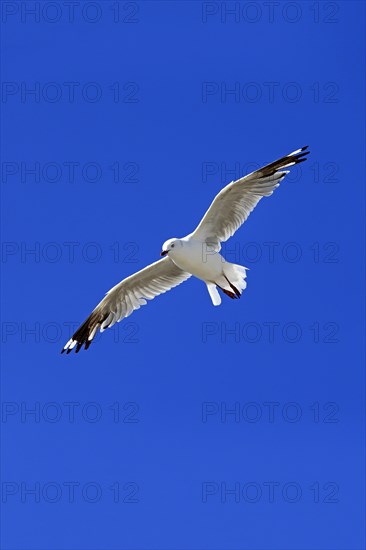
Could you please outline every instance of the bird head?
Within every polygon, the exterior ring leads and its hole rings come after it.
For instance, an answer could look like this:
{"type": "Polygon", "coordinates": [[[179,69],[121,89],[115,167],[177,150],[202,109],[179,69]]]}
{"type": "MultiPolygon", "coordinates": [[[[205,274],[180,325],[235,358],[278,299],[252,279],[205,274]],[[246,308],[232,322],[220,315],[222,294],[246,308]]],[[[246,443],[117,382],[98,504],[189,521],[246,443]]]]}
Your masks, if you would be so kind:
{"type": "Polygon", "coordinates": [[[181,243],[180,239],[175,238],[171,238],[173,239],[170,239],[165,242],[164,243],[162,247],[161,256],[165,256],[175,248],[180,246],[182,244],[181,243]]]}

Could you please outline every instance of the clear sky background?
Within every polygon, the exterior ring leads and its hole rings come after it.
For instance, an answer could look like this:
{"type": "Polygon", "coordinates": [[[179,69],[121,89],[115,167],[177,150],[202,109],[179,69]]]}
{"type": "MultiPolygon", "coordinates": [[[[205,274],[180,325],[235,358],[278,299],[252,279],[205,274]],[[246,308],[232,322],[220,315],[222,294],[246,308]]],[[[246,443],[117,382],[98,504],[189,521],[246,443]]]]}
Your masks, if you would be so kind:
{"type": "Polygon", "coordinates": [[[2,268],[5,275],[2,292],[2,549],[9,550],[358,550],[364,549],[364,238],[364,2],[105,2],[2,2],[2,268]],[[223,297],[222,307],[214,308],[203,283],[193,279],[152,302],[97,339],[86,353],[60,355],[61,347],[112,285],[158,258],[164,240],[191,232],[218,191],[233,179],[304,145],[310,145],[310,159],[294,170],[272,197],[263,200],[222,252],[229,260],[249,267],[248,286],[239,302],[223,297]]]}

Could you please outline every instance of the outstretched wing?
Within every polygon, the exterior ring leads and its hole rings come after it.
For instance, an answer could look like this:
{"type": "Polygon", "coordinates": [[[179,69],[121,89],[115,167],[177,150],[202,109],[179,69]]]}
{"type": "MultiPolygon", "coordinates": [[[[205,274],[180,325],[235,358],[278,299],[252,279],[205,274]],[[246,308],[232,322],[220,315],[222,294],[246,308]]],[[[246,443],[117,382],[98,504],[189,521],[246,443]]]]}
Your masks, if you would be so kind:
{"type": "Polygon", "coordinates": [[[217,250],[221,249],[219,244],[228,240],[245,221],[262,197],[271,195],[288,172],[282,170],[306,160],[306,156],[309,152],[304,152],[308,147],[306,146],[263,167],[228,185],[218,193],[196,229],[190,236],[207,243],[217,250]]]}
{"type": "Polygon", "coordinates": [[[122,281],[110,290],[72,337],[66,344],[61,353],[65,352],[69,353],[75,348],[76,354],[85,343],[85,350],[89,347],[98,330],[102,332],[129,315],[135,310],[146,304],[146,300],[151,300],[155,297],[173,288],[188,279],[192,275],[177,267],[170,258],[166,257],[150,265],[122,281]]]}

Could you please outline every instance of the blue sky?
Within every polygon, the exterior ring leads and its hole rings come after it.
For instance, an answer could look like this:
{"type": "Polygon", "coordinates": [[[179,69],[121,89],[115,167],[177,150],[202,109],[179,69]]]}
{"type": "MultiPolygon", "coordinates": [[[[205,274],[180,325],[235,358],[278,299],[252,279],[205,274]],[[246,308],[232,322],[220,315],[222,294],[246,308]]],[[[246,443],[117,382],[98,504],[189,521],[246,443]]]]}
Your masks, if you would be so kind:
{"type": "Polygon", "coordinates": [[[364,547],[364,186],[364,3],[354,2],[106,2],[69,5],[62,2],[2,2],[2,303],[2,547],[7,550],[359,550],[364,547]],[[98,339],[88,351],[61,357],[60,349],[108,289],[133,272],[158,259],[163,241],[191,232],[218,191],[231,180],[304,145],[310,145],[310,159],[294,170],[271,197],[263,200],[223,250],[229,260],[249,267],[247,288],[239,302],[223,297],[223,305],[215,309],[202,282],[192,279],[144,307],[98,339]]]}

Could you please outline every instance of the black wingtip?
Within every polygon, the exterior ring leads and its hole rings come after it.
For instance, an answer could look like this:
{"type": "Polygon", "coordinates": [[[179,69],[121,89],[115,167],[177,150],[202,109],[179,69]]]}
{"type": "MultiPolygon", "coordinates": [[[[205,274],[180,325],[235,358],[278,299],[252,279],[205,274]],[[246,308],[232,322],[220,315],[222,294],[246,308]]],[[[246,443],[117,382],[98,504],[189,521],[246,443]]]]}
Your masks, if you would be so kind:
{"type": "Polygon", "coordinates": [[[83,342],[78,342],[75,349],[75,353],[78,353],[80,350],[83,344],[83,342]]]}
{"type": "Polygon", "coordinates": [[[306,156],[305,158],[299,158],[297,161],[296,159],[296,164],[298,164],[307,160],[306,156]]]}
{"type": "Polygon", "coordinates": [[[293,158],[297,160],[297,159],[302,158],[310,154],[310,152],[311,151],[307,150],[303,152],[297,153],[293,158]]]}
{"type": "Polygon", "coordinates": [[[77,354],[82,348],[85,343],[85,349],[88,349],[91,343],[91,340],[83,341],[79,342],[71,348],[72,347],[67,348],[63,348],[61,351],[61,355],[62,354],[66,352],[66,354],[70,354],[74,349],[77,354]]]}
{"type": "Polygon", "coordinates": [[[293,156],[290,155],[288,158],[290,160],[291,158],[293,163],[297,164],[306,160],[307,160],[307,157],[310,153],[310,151],[305,151],[303,150],[307,148],[302,148],[300,151],[300,152],[293,156]]]}
{"type": "Polygon", "coordinates": [[[303,153],[300,153],[294,157],[294,158],[296,162],[300,160],[306,160],[306,158],[305,157],[310,154],[310,151],[307,151],[303,153]]]}
{"type": "Polygon", "coordinates": [[[87,350],[89,347],[92,341],[91,340],[87,340],[85,343],[84,349],[87,350]]]}

